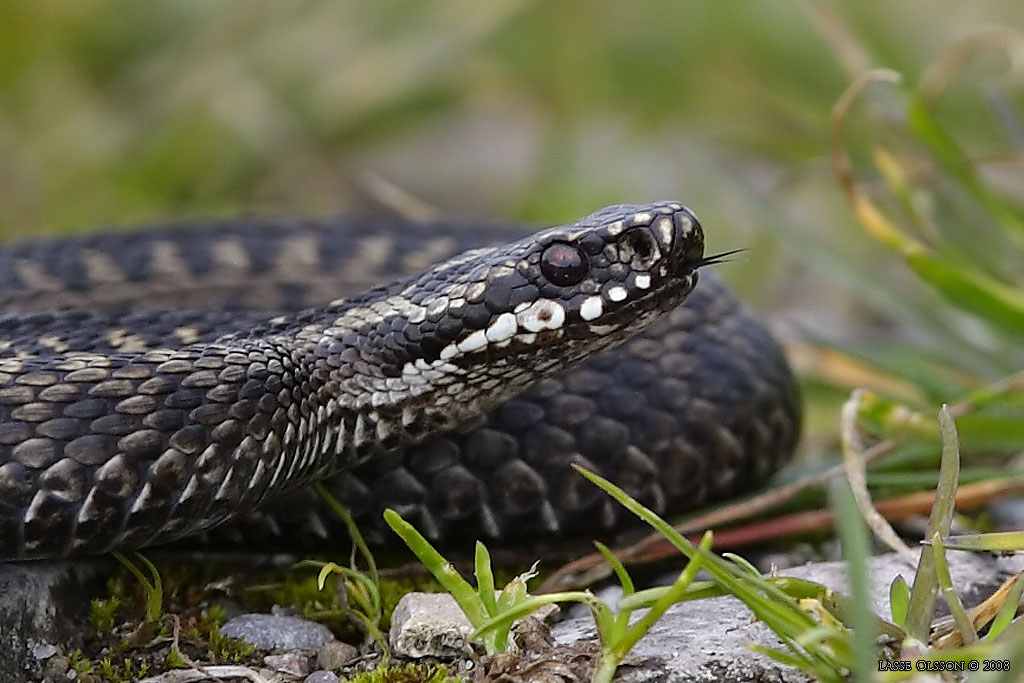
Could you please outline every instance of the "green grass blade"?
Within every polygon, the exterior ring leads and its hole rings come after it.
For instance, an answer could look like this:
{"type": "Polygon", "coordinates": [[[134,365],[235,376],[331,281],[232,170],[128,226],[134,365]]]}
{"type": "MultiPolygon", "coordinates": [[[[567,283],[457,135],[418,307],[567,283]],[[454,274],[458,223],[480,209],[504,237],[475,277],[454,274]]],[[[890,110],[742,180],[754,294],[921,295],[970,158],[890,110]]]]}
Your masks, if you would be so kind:
{"type": "MultiPolygon", "coordinates": [[[[648,589],[641,590],[628,597],[624,597],[616,604],[620,610],[634,610],[644,608],[648,608],[655,603],[670,586],[658,586],[648,589]]],[[[695,581],[677,602],[683,602],[718,597],[730,594],[724,588],[712,581],[695,581]]]]}
{"type": "Polygon", "coordinates": [[[1007,531],[1005,532],[995,532],[980,534],[967,534],[950,536],[942,541],[947,550],[959,550],[981,552],[1012,552],[1024,550],[1024,531],[1007,531]]]}
{"type": "Polygon", "coordinates": [[[162,580],[158,571],[153,563],[141,553],[135,552],[136,560],[144,564],[152,577],[152,581],[145,576],[139,568],[124,555],[116,550],[111,554],[130,572],[143,587],[145,618],[146,622],[153,622],[159,619],[162,613],[162,601],[163,595],[162,580]]]}
{"type": "Polygon", "coordinates": [[[890,584],[889,598],[890,602],[890,612],[891,618],[894,624],[905,628],[910,595],[910,590],[908,584],[902,575],[897,575],[890,584]]]}
{"type": "Polygon", "coordinates": [[[112,555],[130,572],[143,587],[146,592],[152,591],[153,587],[149,580],[134,563],[127,559],[125,555],[118,551],[112,551],[112,555]]]}
{"type": "Polygon", "coordinates": [[[333,496],[321,482],[316,482],[312,485],[320,496],[343,522],[353,543],[366,562],[369,573],[373,581],[379,584],[379,576],[375,560],[349,511],[333,496]]]}
{"type": "Polygon", "coordinates": [[[623,597],[627,597],[635,593],[635,586],[630,575],[622,563],[607,546],[602,543],[595,541],[594,545],[611,567],[623,589],[623,597]]]}
{"type": "MultiPolygon", "coordinates": [[[[605,560],[611,567],[623,589],[623,598],[627,598],[635,594],[635,586],[626,568],[610,549],[602,543],[595,541],[594,545],[605,560]]],[[[609,642],[615,642],[622,638],[628,628],[630,615],[632,610],[622,607],[621,599],[618,606],[618,612],[615,616],[613,628],[609,636],[609,642]]]]}
{"type": "Polygon", "coordinates": [[[986,183],[980,176],[972,159],[960,149],[954,138],[940,126],[927,105],[920,97],[910,97],[907,108],[908,126],[929,149],[942,166],[958,183],[963,188],[1000,223],[1003,228],[1019,237],[1024,237],[1024,222],[1010,207],[1009,203],[1001,200],[990,192],[986,183]]]}
{"type": "Polygon", "coordinates": [[[492,617],[497,614],[496,594],[494,578],[489,552],[482,542],[477,541],[475,547],[475,574],[477,582],[477,592],[484,606],[487,615],[492,617]]]}
{"type": "Polygon", "coordinates": [[[361,610],[369,616],[380,617],[381,605],[379,587],[371,578],[362,572],[331,562],[322,565],[317,578],[318,589],[323,591],[328,575],[333,574],[340,574],[348,580],[348,585],[353,589],[349,591],[349,597],[357,602],[361,610]]]}
{"type": "Polygon", "coordinates": [[[147,621],[155,621],[159,619],[162,613],[162,605],[163,591],[161,575],[153,563],[145,556],[140,553],[136,553],[137,559],[145,565],[153,578],[152,589],[147,596],[146,611],[147,621]]]}
{"type": "Polygon", "coordinates": [[[728,559],[748,573],[760,577],[761,573],[754,565],[744,558],[733,553],[725,552],[727,553],[722,553],[722,557],[728,559]]]}
{"type": "MultiPolygon", "coordinates": [[[[928,537],[947,535],[952,521],[959,468],[959,442],[954,421],[947,407],[943,406],[939,413],[939,424],[942,441],[942,453],[939,483],[928,526],[928,537]]],[[[926,643],[938,593],[938,584],[933,553],[922,552],[912,586],[908,610],[906,631],[921,643],[926,643]]]]}
{"type": "Polygon", "coordinates": [[[978,642],[978,635],[970,618],[967,614],[953,584],[952,579],[945,556],[945,550],[940,535],[936,534],[932,536],[932,546],[931,551],[934,557],[937,579],[943,596],[959,631],[964,644],[971,645],[978,642]]]}
{"type": "Polygon", "coordinates": [[[410,524],[403,519],[397,512],[390,508],[384,511],[384,519],[388,524],[402,539],[410,549],[437,580],[446,591],[450,593],[459,605],[472,625],[477,628],[489,618],[480,598],[469,583],[463,579],[454,566],[435,550],[431,544],[410,524]]]}
{"type": "Polygon", "coordinates": [[[967,312],[980,317],[1011,335],[1024,335],[1024,292],[995,280],[962,264],[953,265],[936,257],[932,253],[922,250],[904,254],[907,263],[914,272],[936,290],[949,302],[967,312]]]}
{"type": "Polygon", "coordinates": [[[482,637],[493,630],[511,625],[512,622],[530,613],[543,605],[566,602],[577,602],[585,605],[590,608],[598,623],[600,634],[602,624],[607,628],[611,623],[611,613],[607,606],[592,593],[588,591],[569,591],[528,597],[517,604],[499,612],[496,616],[483,620],[479,625],[473,624],[476,629],[473,637],[482,637]]]}
{"type": "Polygon", "coordinates": [[[984,641],[992,641],[1005,631],[1015,617],[1020,604],[1022,593],[1024,593],[1024,579],[1022,575],[1018,574],[1011,589],[1008,594],[1006,599],[989,628],[989,630],[985,637],[984,641]]]}
{"type": "Polygon", "coordinates": [[[578,465],[573,464],[574,469],[596,486],[604,491],[632,513],[661,533],[685,556],[689,559],[693,559],[697,552],[696,547],[652,511],[643,506],[610,481],[578,465]]]}
{"type": "Polygon", "coordinates": [[[875,626],[875,615],[871,612],[868,567],[870,552],[868,534],[849,483],[837,480],[831,488],[831,498],[848,576],[852,611],[850,618],[852,622],[853,642],[852,672],[855,680],[861,683],[870,683],[875,669],[877,632],[875,626]]]}

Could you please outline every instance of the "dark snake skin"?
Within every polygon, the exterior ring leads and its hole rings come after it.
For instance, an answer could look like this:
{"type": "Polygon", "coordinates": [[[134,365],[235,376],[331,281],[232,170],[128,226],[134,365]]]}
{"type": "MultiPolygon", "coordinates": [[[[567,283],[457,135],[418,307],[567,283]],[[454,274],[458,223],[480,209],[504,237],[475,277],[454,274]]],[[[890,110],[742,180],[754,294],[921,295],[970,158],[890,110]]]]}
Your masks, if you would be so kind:
{"type": "MultiPolygon", "coordinates": [[[[248,220],[169,226],[15,245],[0,250],[0,341],[0,379],[29,355],[46,357],[83,349],[117,361],[125,381],[78,372],[79,387],[97,400],[83,401],[80,391],[60,396],[68,376],[49,383],[36,371],[27,383],[0,385],[0,558],[60,556],[161,543],[205,531],[218,542],[273,549],[324,549],[347,542],[341,523],[304,482],[319,478],[353,513],[373,543],[390,542],[380,511],[391,506],[442,546],[475,537],[509,544],[601,534],[620,528],[628,518],[569,467],[579,462],[613,479],[646,505],[667,514],[733,495],[760,482],[790,456],[801,430],[798,389],[777,343],[707,268],[690,297],[623,345],[587,360],[578,368],[508,388],[509,397],[487,413],[463,415],[426,441],[369,449],[337,465],[297,467],[281,485],[256,487],[251,468],[232,467],[231,455],[202,474],[215,484],[195,511],[181,503],[188,474],[196,475],[202,455],[184,443],[167,486],[150,488],[147,509],[135,509],[144,486],[162,482],[154,464],[169,445],[163,441],[131,464],[135,485],[111,492],[103,529],[70,518],[89,505],[85,492],[103,489],[99,473],[119,449],[117,438],[95,439],[87,449],[67,449],[72,440],[83,438],[82,421],[117,431],[117,419],[99,406],[135,400],[140,421],[166,412],[135,394],[144,374],[131,359],[167,346],[169,338],[186,347],[210,343],[231,329],[276,333],[271,316],[329,303],[392,278],[418,272],[482,243],[522,239],[524,227],[448,219],[417,224],[391,217],[369,216],[320,221],[248,220]],[[53,491],[52,512],[25,523],[26,510],[48,485],[53,491]],[[63,451],[24,448],[44,423],[63,451]],[[91,479],[77,488],[62,485],[62,471],[91,479]],[[65,419],[70,404],[83,413],[75,425],[65,419]],[[61,409],[41,405],[44,391],[61,409]]],[[[227,421],[226,412],[182,405],[211,432],[227,421]]],[[[208,392],[216,392],[224,364],[206,371],[189,367],[208,392]]],[[[626,207],[623,216],[651,207],[626,207]]]]}

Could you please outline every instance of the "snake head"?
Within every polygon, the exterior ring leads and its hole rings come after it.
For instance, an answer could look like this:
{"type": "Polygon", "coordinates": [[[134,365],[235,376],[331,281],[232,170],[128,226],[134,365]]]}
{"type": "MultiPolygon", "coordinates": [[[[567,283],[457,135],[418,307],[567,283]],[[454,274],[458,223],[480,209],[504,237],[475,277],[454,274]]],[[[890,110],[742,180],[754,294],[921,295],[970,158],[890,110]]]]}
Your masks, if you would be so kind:
{"type": "Polygon", "coordinates": [[[426,272],[405,289],[403,295],[413,306],[402,334],[414,342],[404,346],[411,351],[406,363],[478,368],[485,373],[497,363],[514,369],[562,367],[633,335],[659,314],[679,304],[697,283],[697,268],[704,263],[702,228],[694,215],[679,203],[667,202],[645,206],[617,206],[605,208],[572,224],[550,228],[511,244],[468,252],[426,272]]]}
{"type": "Polygon", "coordinates": [[[520,324],[537,326],[532,314],[548,321],[547,329],[553,329],[552,321],[560,320],[564,338],[581,340],[611,337],[610,342],[621,341],[636,333],[661,311],[667,311],[680,303],[697,283],[697,270],[704,262],[704,238],[702,229],[694,214],[678,203],[668,202],[647,206],[612,206],[594,213],[569,226],[550,230],[536,237],[538,247],[526,259],[528,266],[519,269],[538,285],[539,298],[523,311],[516,311],[520,324]]]}
{"type": "Polygon", "coordinates": [[[702,228],[694,215],[679,203],[666,202],[649,206],[610,206],[571,224],[550,228],[512,243],[465,252],[413,277],[350,303],[320,346],[339,381],[342,404],[375,423],[377,435],[386,429],[393,444],[458,424],[537,380],[628,339],[683,300],[697,283],[697,269],[705,263],[702,228]],[[401,435],[391,431],[399,423],[401,435]]]}
{"type": "Polygon", "coordinates": [[[680,204],[669,202],[647,206],[617,206],[605,208],[572,224],[551,228],[515,243],[478,254],[479,263],[467,271],[468,285],[447,290],[447,314],[438,320],[437,330],[445,330],[448,320],[461,322],[460,332],[436,349],[438,360],[464,366],[505,361],[517,356],[516,367],[560,368],[631,337],[661,313],[678,305],[697,283],[697,269],[703,262],[703,231],[695,216],[680,204]]]}

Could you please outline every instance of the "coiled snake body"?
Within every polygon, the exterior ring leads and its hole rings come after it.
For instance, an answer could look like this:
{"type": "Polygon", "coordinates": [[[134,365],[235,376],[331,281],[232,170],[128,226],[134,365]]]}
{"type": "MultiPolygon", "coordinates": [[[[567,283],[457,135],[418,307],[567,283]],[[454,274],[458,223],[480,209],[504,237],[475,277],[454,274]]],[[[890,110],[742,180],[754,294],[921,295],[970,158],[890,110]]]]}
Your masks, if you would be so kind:
{"type": "Polygon", "coordinates": [[[145,546],[211,531],[224,539],[253,539],[269,547],[322,546],[338,536],[336,521],[307,486],[322,479],[380,541],[380,509],[392,505],[433,539],[557,537],[613,529],[623,516],[569,467],[577,461],[607,475],[648,505],[664,513],[727,496],[764,478],[790,454],[800,430],[799,397],[778,345],[717,280],[705,274],[685,305],[705,259],[701,225],[681,204],[609,207],[574,223],[526,236],[516,227],[455,220],[415,223],[380,216],[311,222],[245,220],[27,243],[0,249],[0,559],[66,556],[145,546]],[[486,240],[507,240],[500,246],[478,248],[486,240]]]}

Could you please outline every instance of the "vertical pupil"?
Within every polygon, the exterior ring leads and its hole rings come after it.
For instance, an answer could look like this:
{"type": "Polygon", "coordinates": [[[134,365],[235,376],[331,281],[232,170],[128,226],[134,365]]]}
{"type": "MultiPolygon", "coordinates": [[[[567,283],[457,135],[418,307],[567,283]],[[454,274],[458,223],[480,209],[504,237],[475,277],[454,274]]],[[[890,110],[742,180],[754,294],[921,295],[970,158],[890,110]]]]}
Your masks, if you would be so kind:
{"type": "Polygon", "coordinates": [[[588,264],[583,254],[577,247],[566,244],[556,244],[547,248],[542,255],[541,266],[543,275],[551,282],[556,285],[567,286],[580,282],[586,275],[588,271],[588,264]]]}

